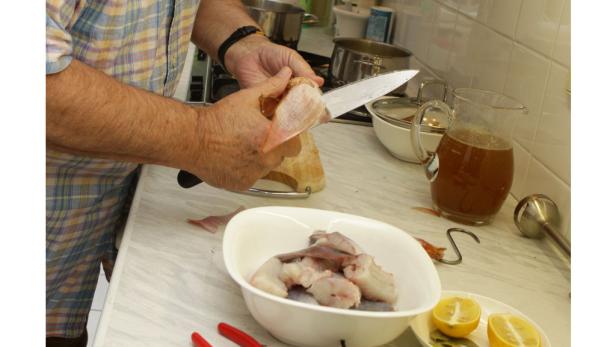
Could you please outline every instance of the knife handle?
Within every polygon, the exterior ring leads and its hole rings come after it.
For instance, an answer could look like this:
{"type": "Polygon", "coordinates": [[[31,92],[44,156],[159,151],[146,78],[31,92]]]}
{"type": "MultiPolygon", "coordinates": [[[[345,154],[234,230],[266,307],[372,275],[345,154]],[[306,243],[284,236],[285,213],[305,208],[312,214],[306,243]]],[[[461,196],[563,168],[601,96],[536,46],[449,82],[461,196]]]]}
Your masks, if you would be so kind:
{"type": "Polygon", "coordinates": [[[192,341],[196,347],[212,347],[199,333],[195,332],[193,332],[191,336],[192,341]]]}
{"type": "Polygon", "coordinates": [[[202,180],[196,176],[186,171],[182,170],[178,173],[177,177],[177,181],[180,186],[184,188],[190,188],[199,184],[203,181],[202,180]]]}
{"type": "Polygon", "coordinates": [[[262,345],[252,337],[244,332],[228,324],[222,322],[218,324],[218,332],[230,340],[242,347],[262,347],[262,345]]]}

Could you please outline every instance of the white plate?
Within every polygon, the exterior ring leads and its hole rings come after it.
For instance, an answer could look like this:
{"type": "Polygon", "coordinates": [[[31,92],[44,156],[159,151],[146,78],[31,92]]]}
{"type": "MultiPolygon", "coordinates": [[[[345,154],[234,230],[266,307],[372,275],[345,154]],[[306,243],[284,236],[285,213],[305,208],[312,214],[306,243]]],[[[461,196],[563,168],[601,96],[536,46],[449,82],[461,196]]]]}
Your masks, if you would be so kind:
{"type": "MultiPolygon", "coordinates": [[[[489,347],[487,332],[488,317],[494,313],[510,313],[522,317],[534,325],[537,329],[542,339],[542,347],[550,347],[551,345],[544,331],[533,321],[525,315],[516,309],[506,304],[491,298],[471,293],[459,291],[453,291],[443,290],[441,298],[456,296],[471,298],[475,300],[481,307],[481,316],[479,325],[467,338],[481,347],[489,347]]],[[[430,338],[429,336],[430,332],[436,329],[431,319],[431,310],[415,317],[410,324],[418,340],[425,346],[429,347],[430,338]]]]}

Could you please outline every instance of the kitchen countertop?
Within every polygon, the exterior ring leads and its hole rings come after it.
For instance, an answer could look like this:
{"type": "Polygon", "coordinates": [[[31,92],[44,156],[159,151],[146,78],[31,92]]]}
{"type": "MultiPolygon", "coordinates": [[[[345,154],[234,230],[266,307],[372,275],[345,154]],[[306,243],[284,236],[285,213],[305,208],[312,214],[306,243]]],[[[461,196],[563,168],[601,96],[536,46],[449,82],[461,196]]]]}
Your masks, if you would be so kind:
{"type": "MultiPolygon", "coordinates": [[[[450,248],[444,231],[458,224],[413,210],[414,206],[431,206],[429,186],[421,167],[400,161],[391,156],[378,141],[370,127],[329,123],[314,129],[313,133],[320,152],[327,179],[327,188],[305,199],[293,200],[264,198],[229,192],[202,184],[191,189],[181,189],[175,181],[177,170],[157,166],[144,165],[95,340],[94,346],[190,346],[190,333],[198,330],[216,346],[234,346],[216,333],[217,322],[224,321],[239,327],[269,346],[284,346],[266,333],[250,316],[245,306],[238,287],[226,273],[221,250],[223,231],[213,234],[185,222],[187,218],[197,218],[231,212],[241,205],[248,208],[269,205],[311,207],[355,214],[387,222],[435,244],[450,248]]],[[[481,244],[476,244],[471,238],[460,235],[456,239],[464,257],[463,263],[455,266],[436,264],[444,289],[467,291],[494,298],[517,308],[539,324],[547,333],[554,347],[570,346],[570,270],[567,263],[547,240],[539,241],[522,238],[512,223],[512,212],[516,202],[510,197],[492,225],[481,227],[464,227],[480,236],[481,244]]],[[[449,249],[445,256],[453,257],[449,249]]]]}

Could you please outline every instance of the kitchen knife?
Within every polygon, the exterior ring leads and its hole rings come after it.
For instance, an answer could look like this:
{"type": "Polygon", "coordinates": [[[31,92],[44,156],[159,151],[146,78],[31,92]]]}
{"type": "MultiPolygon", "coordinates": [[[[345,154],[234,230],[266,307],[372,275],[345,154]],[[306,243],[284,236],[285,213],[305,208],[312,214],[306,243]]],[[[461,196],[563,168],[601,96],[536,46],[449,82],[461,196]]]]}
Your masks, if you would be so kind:
{"type": "MultiPolygon", "coordinates": [[[[323,94],[322,99],[330,115],[330,120],[346,113],[394,90],[403,84],[407,82],[417,74],[419,70],[401,70],[386,73],[353,82],[327,92],[323,94]]],[[[199,178],[186,171],[181,170],[177,176],[178,184],[184,188],[190,188],[202,182],[199,178]]]]}

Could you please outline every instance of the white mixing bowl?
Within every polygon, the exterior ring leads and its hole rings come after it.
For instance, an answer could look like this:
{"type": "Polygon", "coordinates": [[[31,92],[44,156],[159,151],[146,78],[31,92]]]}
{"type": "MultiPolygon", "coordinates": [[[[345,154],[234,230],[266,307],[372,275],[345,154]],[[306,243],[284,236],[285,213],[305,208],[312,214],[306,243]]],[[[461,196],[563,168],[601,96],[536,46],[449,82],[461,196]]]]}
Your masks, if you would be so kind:
{"type": "Polygon", "coordinates": [[[409,327],[410,320],[417,315],[432,309],[440,298],[441,287],[439,278],[432,261],[418,242],[407,233],[397,228],[379,221],[343,213],[314,209],[287,207],[262,207],[243,211],[234,217],[226,227],[223,242],[223,253],[226,268],[231,277],[240,285],[245,302],[253,318],[274,336],[285,343],[298,346],[325,347],[339,347],[342,339],[348,347],[367,347],[383,345],[393,340],[409,327]],[[308,247],[308,238],[315,230],[338,231],[352,239],[384,269],[394,275],[399,294],[395,312],[374,312],[340,309],[303,303],[275,296],[249,285],[249,279],[259,266],[275,255],[308,247]]]}
{"type": "MultiPolygon", "coordinates": [[[[389,96],[385,96],[378,99],[365,105],[372,117],[372,122],[375,133],[378,139],[393,156],[401,160],[413,163],[420,163],[420,161],[415,153],[415,145],[411,140],[409,128],[397,125],[383,118],[374,110],[373,105],[378,100],[394,98],[389,96]]],[[[443,134],[431,133],[423,131],[419,134],[424,147],[427,151],[434,152],[438,146],[443,134]]],[[[417,108],[400,107],[398,108],[391,108],[387,114],[391,117],[400,120],[415,114],[417,108]]]]}

